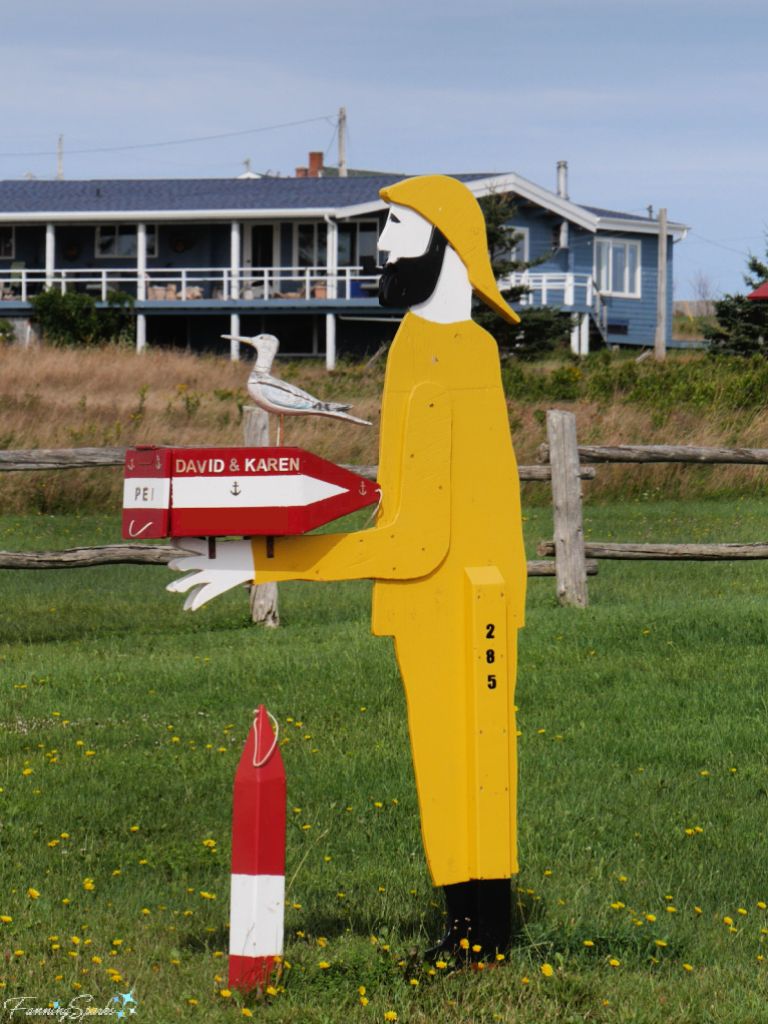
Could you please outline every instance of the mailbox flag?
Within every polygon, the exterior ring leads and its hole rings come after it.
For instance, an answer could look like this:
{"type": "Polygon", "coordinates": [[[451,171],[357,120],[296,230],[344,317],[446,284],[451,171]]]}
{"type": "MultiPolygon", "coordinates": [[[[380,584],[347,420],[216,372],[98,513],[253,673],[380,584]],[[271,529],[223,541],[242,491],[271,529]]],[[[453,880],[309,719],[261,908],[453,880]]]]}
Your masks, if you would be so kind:
{"type": "Polygon", "coordinates": [[[229,965],[229,985],[244,991],[265,987],[275,966],[275,958],[282,956],[284,927],[286,803],[286,777],[277,741],[277,732],[273,732],[266,709],[261,705],[258,709],[235,775],[233,805],[229,965]]]}

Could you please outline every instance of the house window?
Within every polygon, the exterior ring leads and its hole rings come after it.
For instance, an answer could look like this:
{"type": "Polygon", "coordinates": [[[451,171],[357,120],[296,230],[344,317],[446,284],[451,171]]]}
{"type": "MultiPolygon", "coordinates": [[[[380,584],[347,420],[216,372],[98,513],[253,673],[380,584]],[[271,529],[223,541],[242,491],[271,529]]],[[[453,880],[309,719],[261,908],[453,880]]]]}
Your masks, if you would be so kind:
{"type": "MultiPolygon", "coordinates": [[[[138,254],[137,233],[137,225],[123,224],[117,225],[101,225],[96,228],[95,249],[95,258],[136,259],[138,254]]],[[[155,225],[148,225],[146,229],[146,244],[148,257],[157,257],[157,233],[155,225]]]]}
{"type": "Polygon", "coordinates": [[[640,273],[640,263],[641,247],[639,241],[630,241],[608,238],[595,240],[594,275],[600,292],[604,294],[632,297],[640,297],[641,292],[640,273]]]}
{"type": "Polygon", "coordinates": [[[15,255],[15,229],[11,226],[0,226],[0,259],[13,259],[15,255]]]}
{"type": "Polygon", "coordinates": [[[323,223],[300,223],[295,226],[295,239],[294,250],[296,257],[296,266],[301,267],[323,267],[327,265],[327,225],[323,223]]]}
{"type": "Polygon", "coordinates": [[[378,254],[377,243],[380,230],[378,221],[363,221],[359,222],[347,222],[339,225],[338,236],[338,267],[361,266],[364,274],[374,274],[378,263],[378,254]]]}

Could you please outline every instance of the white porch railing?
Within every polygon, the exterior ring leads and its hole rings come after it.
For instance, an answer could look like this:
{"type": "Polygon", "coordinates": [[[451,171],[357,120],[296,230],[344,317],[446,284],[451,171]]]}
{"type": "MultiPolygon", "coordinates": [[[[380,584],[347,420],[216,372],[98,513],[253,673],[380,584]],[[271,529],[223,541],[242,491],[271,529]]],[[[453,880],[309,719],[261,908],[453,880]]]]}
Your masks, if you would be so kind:
{"type": "Polygon", "coordinates": [[[331,270],[326,267],[244,267],[235,271],[227,267],[208,267],[150,268],[141,276],[135,268],[114,267],[71,269],[12,268],[0,271],[0,299],[28,302],[30,296],[52,287],[65,293],[69,290],[83,291],[104,302],[111,291],[126,291],[140,301],[178,301],[191,302],[205,300],[222,301],[288,299],[336,299],[375,298],[377,293],[378,275],[363,274],[360,267],[347,267],[331,270]]]}
{"type": "Polygon", "coordinates": [[[528,271],[510,273],[499,282],[501,290],[513,287],[524,287],[529,290],[519,300],[519,305],[531,307],[547,305],[553,305],[565,311],[589,312],[605,337],[607,329],[607,306],[591,275],[565,272],[557,273],[539,273],[528,271]]]}

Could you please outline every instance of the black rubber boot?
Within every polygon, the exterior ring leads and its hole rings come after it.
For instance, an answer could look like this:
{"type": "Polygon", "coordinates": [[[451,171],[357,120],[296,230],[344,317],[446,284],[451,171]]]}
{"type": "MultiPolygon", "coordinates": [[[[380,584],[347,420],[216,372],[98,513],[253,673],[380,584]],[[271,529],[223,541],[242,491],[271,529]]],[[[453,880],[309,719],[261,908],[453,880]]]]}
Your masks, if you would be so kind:
{"type": "Polygon", "coordinates": [[[424,958],[431,962],[450,957],[462,959],[467,957],[467,950],[460,945],[463,938],[470,948],[474,940],[472,936],[475,911],[475,880],[443,886],[446,903],[447,919],[448,928],[444,936],[436,945],[425,951],[424,958]]]}
{"type": "Polygon", "coordinates": [[[472,914],[473,926],[472,945],[480,945],[481,949],[475,955],[475,959],[494,960],[497,954],[506,954],[510,949],[514,935],[514,923],[512,905],[512,891],[511,878],[487,879],[474,881],[474,909],[472,914]]]}

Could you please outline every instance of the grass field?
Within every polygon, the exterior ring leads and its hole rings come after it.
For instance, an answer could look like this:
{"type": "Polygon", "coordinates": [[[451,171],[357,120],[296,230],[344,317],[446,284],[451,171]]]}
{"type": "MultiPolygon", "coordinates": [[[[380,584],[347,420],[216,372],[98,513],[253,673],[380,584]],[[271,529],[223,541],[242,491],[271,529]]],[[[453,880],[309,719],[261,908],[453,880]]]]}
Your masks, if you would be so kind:
{"type": "MultiPolygon", "coordinates": [[[[521,898],[527,926],[506,964],[477,973],[424,968],[414,955],[441,932],[441,910],[424,865],[406,734],[403,697],[388,641],[370,637],[368,584],[283,585],[281,629],[267,632],[249,624],[244,592],[229,594],[192,616],[163,587],[172,575],[162,568],[116,567],[54,572],[4,572],[0,578],[0,672],[2,703],[0,762],[0,1021],[23,1019],[4,1001],[26,994],[36,1006],[90,995],[100,1008],[117,992],[135,992],[137,1022],[234,1021],[250,1016],[279,1024],[371,1021],[547,1024],[556,1021],[768,1022],[768,877],[765,866],[768,759],[766,755],[766,564],[602,563],[586,611],[556,607],[553,580],[532,580],[519,669],[521,898]],[[286,964],[272,995],[244,1000],[226,989],[230,802],[233,775],[254,705],[263,700],[280,719],[289,789],[286,964]]],[[[597,540],[766,540],[768,517],[762,502],[734,500],[587,505],[587,534],[597,540]]],[[[3,549],[53,548],[118,540],[117,517],[5,516],[0,521],[3,549]]],[[[526,525],[531,548],[551,531],[546,509],[532,509],[526,525]]]]}

